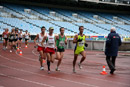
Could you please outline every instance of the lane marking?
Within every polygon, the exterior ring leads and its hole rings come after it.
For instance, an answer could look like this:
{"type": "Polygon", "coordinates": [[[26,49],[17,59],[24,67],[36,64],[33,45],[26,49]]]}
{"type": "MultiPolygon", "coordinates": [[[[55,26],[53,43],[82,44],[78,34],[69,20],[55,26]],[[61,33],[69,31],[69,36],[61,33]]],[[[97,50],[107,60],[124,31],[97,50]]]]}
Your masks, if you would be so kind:
{"type": "MultiPolygon", "coordinates": [[[[34,81],[28,80],[22,78],[11,76],[6,75],[2,73],[0,73],[1,76],[3,76],[14,79],[22,81],[31,83],[44,86],[51,87],[56,87],[51,85],[50,85],[38,82],[34,81]]],[[[1,87],[1,86],[0,85],[0,87],[1,87]]]]}

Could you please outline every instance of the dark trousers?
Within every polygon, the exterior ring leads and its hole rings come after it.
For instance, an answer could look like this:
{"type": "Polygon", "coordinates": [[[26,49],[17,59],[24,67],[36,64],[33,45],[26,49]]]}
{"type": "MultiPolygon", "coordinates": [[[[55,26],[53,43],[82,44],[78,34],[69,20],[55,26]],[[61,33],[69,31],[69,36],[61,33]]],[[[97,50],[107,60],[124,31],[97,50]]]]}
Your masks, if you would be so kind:
{"type": "Polygon", "coordinates": [[[115,69],[115,65],[116,57],[118,56],[106,56],[106,60],[110,70],[115,69]]]}

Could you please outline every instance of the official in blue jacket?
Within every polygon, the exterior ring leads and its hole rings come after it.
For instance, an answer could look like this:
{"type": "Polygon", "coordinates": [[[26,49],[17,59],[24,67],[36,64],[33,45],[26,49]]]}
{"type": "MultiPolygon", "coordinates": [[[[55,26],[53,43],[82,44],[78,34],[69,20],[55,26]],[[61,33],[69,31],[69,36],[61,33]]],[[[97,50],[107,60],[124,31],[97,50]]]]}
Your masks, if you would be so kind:
{"type": "Polygon", "coordinates": [[[118,54],[118,49],[121,44],[121,40],[120,36],[116,33],[116,29],[113,27],[112,26],[110,33],[108,35],[106,42],[106,46],[105,50],[106,60],[109,67],[111,71],[110,70],[110,74],[113,74],[116,69],[115,68],[115,64],[116,58],[118,54]]]}

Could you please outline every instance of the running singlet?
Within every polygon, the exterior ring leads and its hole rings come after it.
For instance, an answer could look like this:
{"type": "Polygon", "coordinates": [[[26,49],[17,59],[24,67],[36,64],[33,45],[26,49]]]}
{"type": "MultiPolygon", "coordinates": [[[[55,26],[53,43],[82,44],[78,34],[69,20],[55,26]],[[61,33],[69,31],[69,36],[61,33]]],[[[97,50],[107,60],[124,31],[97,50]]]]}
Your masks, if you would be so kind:
{"type": "Polygon", "coordinates": [[[56,46],[59,48],[64,48],[65,42],[65,34],[63,38],[62,39],[61,35],[59,35],[59,39],[57,40],[56,41],[56,46]]]}
{"type": "Polygon", "coordinates": [[[13,33],[11,33],[9,37],[10,40],[13,40],[15,38],[15,34],[13,33]]]}
{"type": "Polygon", "coordinates": [[[15,34],[15,39],[18,39],[18,33],[15,34]]]}
{"type": "MultiPolygon", "coordinates": [[[[42,47],[41,43],[44,37],[45,36],[41,36],[41,32],[39,35],[38,46],[41,46],[42,47]]],[[[42,43],[44,44],[45,47],[46,42],[42,43]]]]}
{"type": "Polygon", "coordinates": [[[81,36],[79,34],[77,40],[81,40],[82,38],[82,41],[81,42],[77,42],[76,45],[75,50],[75,54],[80,54],[83,50],[84,52],[85,39],[85,35],[81,36]]]}
{"type": "Polygon", "coordinates": [[[3,38],[8,38],[8,33],[4,32],[3,34],[3,38]]]}
{"type": "Polygon", "coordinates": [[[26,34],[25,32],[25,39],[29,39],[29,34],[28,33],[26,34]]]}
{"type": "Polygon", "coordinates": [[[47,47],[51,48],[55,48],[55,36],[54,35],[50,36],[48,33],[47,38],[47,47]]]}
{"type": "Polygon", "coordinates": [[[22,33],[19,33],[19,38],[22,38],[23,37],[22,33]]]}

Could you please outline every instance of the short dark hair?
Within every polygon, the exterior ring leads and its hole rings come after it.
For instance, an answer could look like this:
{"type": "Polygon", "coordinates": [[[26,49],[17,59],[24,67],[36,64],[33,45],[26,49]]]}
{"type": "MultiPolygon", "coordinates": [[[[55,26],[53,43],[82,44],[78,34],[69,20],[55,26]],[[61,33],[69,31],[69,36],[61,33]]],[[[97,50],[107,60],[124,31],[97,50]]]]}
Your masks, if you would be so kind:
{"type": "Polygon", "coordinates": [[[79,26],[79,30],[81,27],[85,27],[83,26],[79,26]]]}
{"type": "Polygon", "coordinates": [[[41,29],[46,27],[44,26],[42,26],[41,29]]]}
{"type": "Polygon", "coordinates": [[[63,28],[65,27],[61,27],[60,30],[60,32],[62,28],[63,28]]]}

